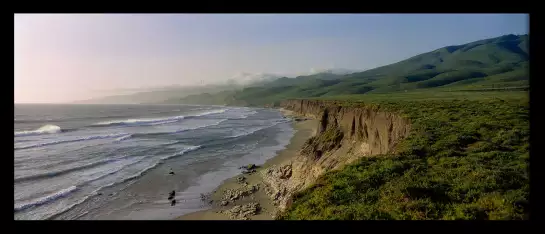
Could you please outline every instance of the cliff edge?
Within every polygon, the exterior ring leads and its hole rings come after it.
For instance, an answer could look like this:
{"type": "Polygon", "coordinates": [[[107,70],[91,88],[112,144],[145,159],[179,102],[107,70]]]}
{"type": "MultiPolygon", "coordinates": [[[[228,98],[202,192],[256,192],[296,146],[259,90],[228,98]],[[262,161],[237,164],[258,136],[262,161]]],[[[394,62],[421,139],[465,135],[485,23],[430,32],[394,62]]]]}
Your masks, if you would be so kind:
{"type": "Polygon", "coordinates": [[[296,156],[291,160],[281,165],[272,166],[262,174],[264,182],[268,185],[267,193],[281,212],[291,205],[291,199],[293,194],[302,190],[313,184],[319,176],[329,171],[338,169],[362,157],[393,153],[397,144],[410,133],[411,126],[410,121],[396,114],[381,111],[371,106],[344,106],[334,101],[308,100],[286,100],[279,105],[285,109],[290,110],[300,115],[317,119],[318,123],[316,135],[310,138],[296,156]]]}

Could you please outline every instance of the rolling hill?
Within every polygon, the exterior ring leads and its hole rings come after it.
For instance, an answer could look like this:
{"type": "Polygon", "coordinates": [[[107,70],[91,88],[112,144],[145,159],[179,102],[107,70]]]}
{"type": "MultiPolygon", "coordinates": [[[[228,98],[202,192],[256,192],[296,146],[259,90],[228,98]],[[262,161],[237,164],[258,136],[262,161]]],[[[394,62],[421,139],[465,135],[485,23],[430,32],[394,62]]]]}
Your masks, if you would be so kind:
{"type": "Polygon", "coordinates": [[[343,95],[362,94],[373,94],[435,90],[440,91],[492,89],[496,88],[525,87],[529,86],[529,76],[528,35],[505,35],[499,37],[481,40],[461,45],[448,46],[415,56],[399,62],[365,71],[348,74],[325,72],[312,75],[289,78],[285,77],[276,79],[265,84],[256,85],[228,93],[224,92],[217,94],[198,94],[189,96],[185,98],[177,99],[177,103],[242,105],[259,106],[276,103],[281,100],[291,98],[323,97],[343,95]]]}

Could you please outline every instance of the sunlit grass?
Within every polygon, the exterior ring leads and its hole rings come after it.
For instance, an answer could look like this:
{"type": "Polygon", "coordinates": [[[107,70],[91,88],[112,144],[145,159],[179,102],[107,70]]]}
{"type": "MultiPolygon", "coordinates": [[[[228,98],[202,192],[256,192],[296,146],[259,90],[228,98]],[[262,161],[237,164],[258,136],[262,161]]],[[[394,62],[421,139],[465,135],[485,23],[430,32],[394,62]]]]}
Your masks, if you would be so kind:
{"type": "Polygon", "coordinates": [[[527,168],[529,163],[529,121],[527,92],[408,92],[395,94],[353,95],[327,98],[341,101],[340,105],[373,105],[380,109],[399,113],[412,121],[412,132],[398,147],[398,153],[394,155],[383,155],[363,158],[339,171],[328,173],[319,178],[314,186],[296,195],[292,206],[279,219],[406,219],[410,220],[433,219],[451,220],[456,219],[528,219],[528,207],[529,181],[527,168]]]}

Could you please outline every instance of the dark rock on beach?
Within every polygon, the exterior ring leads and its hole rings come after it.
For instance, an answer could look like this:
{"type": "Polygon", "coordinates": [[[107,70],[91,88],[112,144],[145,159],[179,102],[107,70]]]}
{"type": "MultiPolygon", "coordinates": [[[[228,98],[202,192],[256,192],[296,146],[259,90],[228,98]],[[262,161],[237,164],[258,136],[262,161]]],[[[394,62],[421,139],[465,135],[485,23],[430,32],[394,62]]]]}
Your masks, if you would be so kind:
{"type": "Polygon", "coordinates": [[[256,172],[256,170],[254,169],[250,170],[247,170],[242,172],[242,174],[251,174],[256,172]]]}
{"type": "Polygon", "coordinates": [[[209,202],[213,199],[211,199],[212,193],[206,193],[208,194],[201,193],[200,195],[200,199],[202,202],[206,202],[211,203],[209,202]]]}
{"type": "Polygon", "coordinates": [[[170,200],[174,199],[175,195],[175,191],[173,189],[173,191],[169,193],[168,200],[170,200]]]}
{"type": "Polygon", "coordinates": [[[250,164],[248,165],[239,167],[239,169],[250,170],[256,169],[260,167],[254,164],[250,164]]]}

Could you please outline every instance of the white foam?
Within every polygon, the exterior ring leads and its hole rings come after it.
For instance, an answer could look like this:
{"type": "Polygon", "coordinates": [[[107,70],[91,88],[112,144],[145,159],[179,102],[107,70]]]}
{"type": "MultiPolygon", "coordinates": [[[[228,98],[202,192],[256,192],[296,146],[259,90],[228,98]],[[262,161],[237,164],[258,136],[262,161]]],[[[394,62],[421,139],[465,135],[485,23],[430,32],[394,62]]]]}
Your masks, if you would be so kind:
{"type": "Polygon", "coordinates": [[[56,216],[65,212],[82,203],[86,201],[93,196],[96,196],[97,194],[96,190],[94,194],[93,192],[93,195],[90,195],[86,196],[74,203],[69,206],[68,206],[57,212],[50,214],[49,215],[49,216],[42,218],[45,220],[47,220],[51,219],[56,216]]]}
{"type": "Polygon", "coordinates": [[[90,211],[86,211],[82,213],[75,217],[74,216],[74,220],[76,220],[88,214],[89,212],[90,211]]]}
{"type": "Polygon", "coordinates": [[[187,148],[186,148],[183,150],[175,154],[167,156],[161,157],[161,160],[165,160],[173,157],[182,155],[188,152],[190,152],[201,148],[203,146],[191,146],[187,148]]]}
{"type": "Polygon", "coordinates": [[[245,119],[249,117],[250,116],[254,115],[258,113],[257,111],[250,111],[252,112],[244,113],[241,115],[234,118],[229,118],[232,119],[245,119]]]}
{"type": "Polygon", "coordinates": [[[114,174],[126,168],[141,162],[146,156],[141,156],[139,157],[134,157],[129,160],[125,163],[121,163],[120,159],[114,160],[115,161],[116,161],[117,166],[108,168],[108,170],[103,170],[96,172],[87,172],[87,176],[85,173],[79,176],[88,178],[90,175],[88,174],[94,175],[98,175],[85,181],[81,184],[86,184],[91,183],[93,182],[114,174]]]}
{"type": "Polygon", "coordinates": [[[176,116],[172,117],[164,118],[159,118],[137,119],[117,120],[101,122],[92,125],[96,126],[100,126],[119,125],[144,125],[148,124],[155,125],[161,124],[172,123],[181,120],[185,118],[185,116],[176,116]]]}
{"type": "Polygon", "coordinates": [[[119,134],[97,135],[79,138],[62,140],[47,142],[46,142],[35,144],[20,146],[15,146],[14,149],[17,150],[32,148],[54,145],[66,143],[77,142],[82,141],[93,140],[110,138],[114,138],[123,137],[131,134],[122,133],[120,134],[119,134]]]}
{"type": "Polygon", "coordinates": [[[115,139],[115,141],[119,142],[130,138],[133,136],[130,134],[127,135],[123,136],[115,139]]]}
{"type": "MultiPolygon", "coordinates": [[[[116,158],[111,158],[90,163],[85,164],[80,166],[74,166],[60,170],[48,172],[47,173],[37,174],[27,176],[17,177],[14,180],[14,182],[21,182],[31,180],[41,179],[45,178],[49,178],[69,173],[77,171],[81,171],[87,169],[107,164],[114,162],[114,163],[128,159],[132,158],[137,159],[141,159],[146,156],[135,157],[128,155],[120,157],[116,158]]],[[[93,179],[89,180],[92,181],[93,179]]]]}
{"type": "Polygon", "coordinates": [[[163,157],[153,163],[147,167],[132,175],[122,179],[118,181],[113,182],[103,186],[96,190],[98,191],[98,190],[114,186],[118,184],[126,182],[135,178],[137,178],[141,176],[141,175],[149,170],[154,168],[160,164],[165,160],[173,157],[180,156],[184,154],[201,148],[203,146],[190,146],[177,153],[163,157]]]}
{"type": "Polygon", "coordinates": [[[71,187],[64,189],[58,191],[50,195],[43,197],[37,199],[27,203],[21,204],[16,204],[14,208],[14,211],[18,211],[26,209],[30,207],[41,205],[57,199],[61,197],[65,196],[77,190],[77,186],[71,186],[71,187]]]}
{"type": "Polygon", "coordinates": [[[196,117],[209,115],[214,114],[223,113],[228,109],[221,109],[219,110],[210,111],[197,114],[190,115],[184,116],[176,116],[160,118],[148,118],[134,119],[120,120],[116,120],[101,122],[92,125],[95,126],[100,126],[121,125],[125,125],[129,126],[134,125],[158,125],[172,123],[177,122],[186,118],[187,117],[196,117]]]}
{"type": "MultiPolygon", "coordinates": [[[[175,154],[164,157],[154,163],[134,174],[117,181],[99,187],[95,190],[90,195],[86,196],[74,203],[53,214],[51,214],[45,219],[49,219],[65,212],[82,203],[86,201],[90,198],[97,195],[100,190],[120,184],[124,183],[133,179],[140,177],[144,173],[157,166],[163,161],[169,158],[182,155],[191,151],[197,150],[202,146],[190,146],[175,154]]],[[[114,174],[122,169],[127,166],[132,165],[139,161],[128,164],[122,167],[114,168],[118,170],[111,171],[108,173],[92,179],[92,180],[85,182],[88,183],[100,179],[108,175],[114,174]]],[[[16,206],[15,211],[25,209],[34,205],[23,205],[23,208],[16,206]]],[[[75,185],[69,188],[71,192],[75,190],[75,185]]],[[[63,189],[57,193],[62,193],[68,194],[63,189]]]]}
{"type": "Polygon", "coordinates": [[[271,125],[266,126],[253,129],[254,130],[246,131],[242,131],[242,133],[235,134],[227,137],[228,138],[236,138],[245,136],[250,135],[256,132],[261,130],[270,128],[282,123],[289,122],[284,120],[280,120],[275,122],[271,125]]]}
{"type": "Polygon", "coordinates": [[[214,114],[218,114],[223,113],[227,111],[227,109],[220,109],[218,110],[214,110],[206,112],[201,113],[194,115],[190,115],[193,116],[198,116],[196,117],[202,116],[214,114]]]}
{"type": "Polygon", "coordinates": [[[174,123],[179,121],[179,119],[175,119],[173,120],[161,121],[153,123],[148,124],[151,126],[156,125],[160,125],[165,124],[174,123]]]}
{"type": "Polygon", "coordinates": [[[14,136],[16,137],[27,136],[35,135],[48,134],[52,134],[61,132],[62,130],[59,126],[53,125],[47,124],[49,125],[45,125],[35,130],[29,131],[24,131],[14,132],[14,136]]]}
{"type": "Polygon", "coordinates": [[[175,130],[167,131],[157,131],[147,132],[137,133],[138,135],[143,134],[143,135],[148,134],[173,134],[187,131],[192,130],[194,130],[218,125],[225,121],[229,120],[227,119],[220,119],[220,120],[214,123],[208,124],[204,124],[195,126],[180,128],[175,130]]]}
{"type": "Polygon", "coordinates": [[[185,128],[175,131],[175,133],[191,130],[194,130],[208,127],[212,126],[216,126],[222,123],[223,122],[229,120],[227,119],[222,119],[214,123],[208,125],[204,125],[196,126],[185,128]]]}

